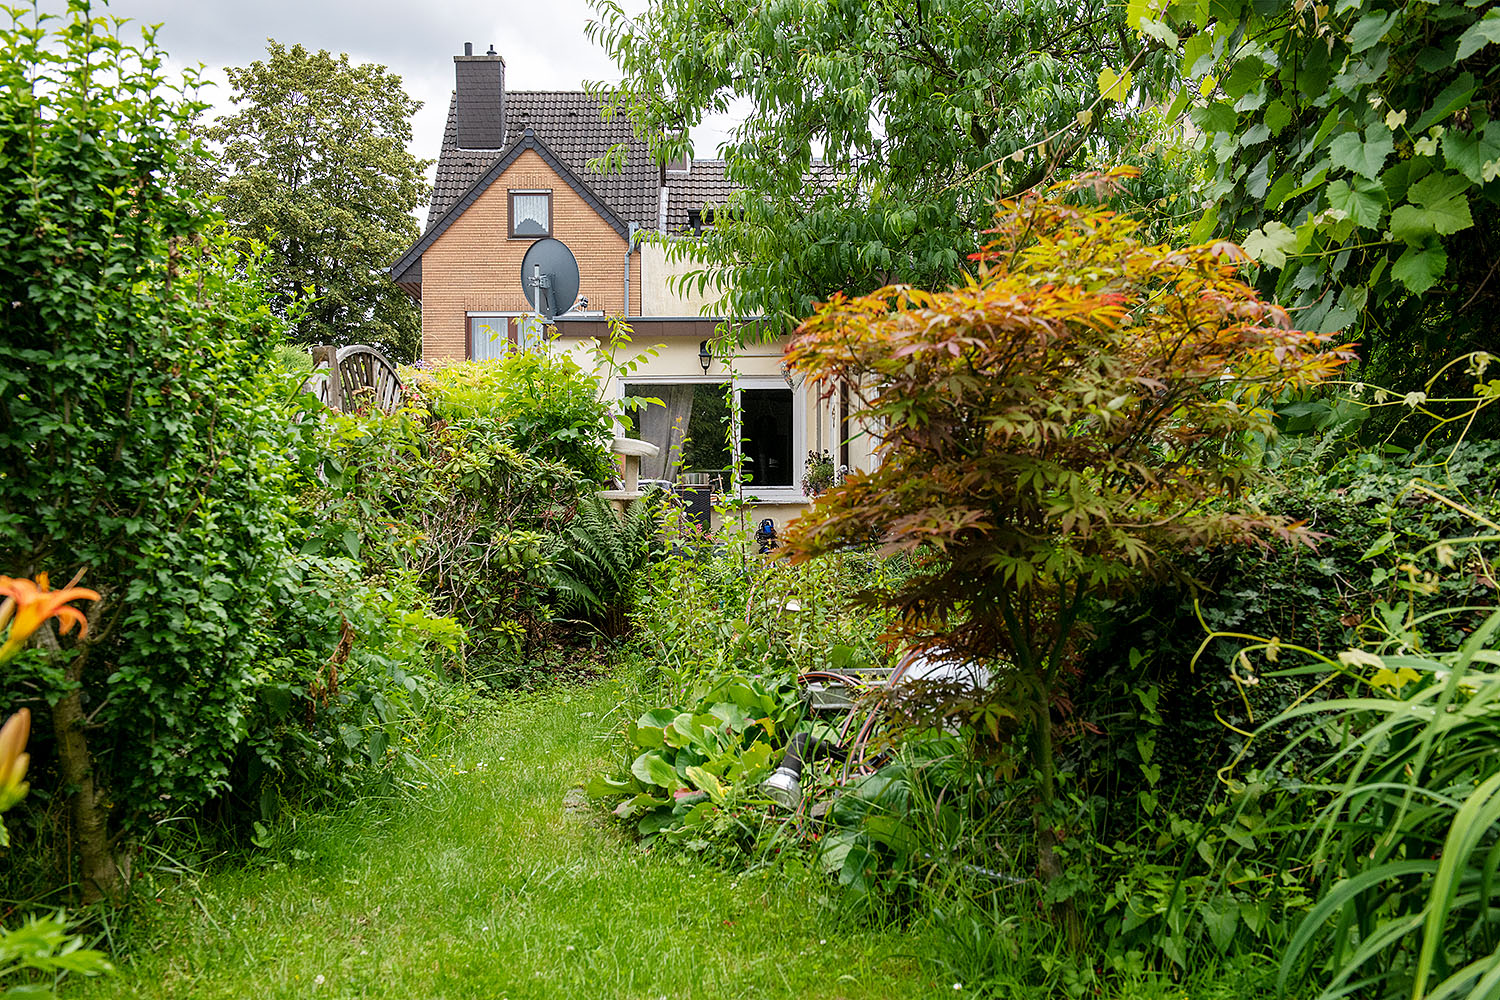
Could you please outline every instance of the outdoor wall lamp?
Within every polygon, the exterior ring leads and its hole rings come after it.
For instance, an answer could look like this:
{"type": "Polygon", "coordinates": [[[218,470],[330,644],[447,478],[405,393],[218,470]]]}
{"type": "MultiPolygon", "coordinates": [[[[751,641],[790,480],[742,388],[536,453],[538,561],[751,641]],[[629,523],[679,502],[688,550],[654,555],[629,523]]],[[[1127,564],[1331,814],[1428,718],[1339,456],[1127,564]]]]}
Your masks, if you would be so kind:
{"type": "Polygon", "coordinates": [[[713,360],[713,356],[709,346],[709,342],[705,340],[700,342],[700,347],[698,357],[704,374],[707,374],[713,360]]]}

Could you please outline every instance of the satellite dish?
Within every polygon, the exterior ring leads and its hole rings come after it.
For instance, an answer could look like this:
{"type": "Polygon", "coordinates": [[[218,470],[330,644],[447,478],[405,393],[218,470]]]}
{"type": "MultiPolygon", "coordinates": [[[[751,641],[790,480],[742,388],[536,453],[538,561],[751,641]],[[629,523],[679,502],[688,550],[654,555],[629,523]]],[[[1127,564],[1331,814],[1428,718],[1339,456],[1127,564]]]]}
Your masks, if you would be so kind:
{"type": "Polygon", "coordinates": [[[558,315],[570,311],[578,297],[580,282],[580,273],[575,257],[569,248],[559,240],[549,237],[535,241],[528,249],[523,259],[521,271],[522,288],[528,302],[545,321],[550,322],[558,315]]]}

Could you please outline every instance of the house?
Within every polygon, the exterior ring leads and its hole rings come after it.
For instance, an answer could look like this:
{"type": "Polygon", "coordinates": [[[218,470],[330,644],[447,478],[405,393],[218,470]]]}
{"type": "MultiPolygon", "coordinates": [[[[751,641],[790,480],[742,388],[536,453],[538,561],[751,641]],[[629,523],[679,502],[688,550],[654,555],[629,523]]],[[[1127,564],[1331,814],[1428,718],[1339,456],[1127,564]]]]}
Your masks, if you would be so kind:
{"type": "Polygon", "coordinates": [[[656,162],[622,116],[606,118],[598,101],[583,91],[515,91],[506,89],[505,60],[493,51],[476,56],[468,43],[454,60],[455,83],[424,234],[391,268],[392,279],[421,302],[424,361],[491,358],[511,349],[573,350],[588,340],[607,338],[609,316],[623,315],[634,329],[632,350],[655,348],[624,384],[610,384],[608,393],[662,399],[640,411],[634,434],[660,446],[660,454],[643,465],[642,476],[661,479],[701,478],[718,481],[737,458],[751,475],[747,493],[761,503],[753,515],[783,522],[806,507],[802,476],[808,451],[830,451],[836,463],[860,468],[869,462],[868,448],[839,396],[825,401],[785,378],[780,363],[784,341],[723,335],[744,323],[704,314],[710,296],[677,294],[668,279],[692,266],[668,261],[664,247],[639,239],[648,230],[689,240],[730,192],[722,161],[656,162]],[[520,262],[533,241],[546,237],[558,238],[574,252],[581,276],[579,301],[556,320],[557,338],[548,344],[523,290],[520,262]],[[742,416],[739,455],[723,443],[727,386],[737,394],[742,416]],[[590,169],[590,162],[618,147],[625,151],[623,167],[607,172],[590,169]],[[731,352],[716,344],[745,342],[731,352]]]}

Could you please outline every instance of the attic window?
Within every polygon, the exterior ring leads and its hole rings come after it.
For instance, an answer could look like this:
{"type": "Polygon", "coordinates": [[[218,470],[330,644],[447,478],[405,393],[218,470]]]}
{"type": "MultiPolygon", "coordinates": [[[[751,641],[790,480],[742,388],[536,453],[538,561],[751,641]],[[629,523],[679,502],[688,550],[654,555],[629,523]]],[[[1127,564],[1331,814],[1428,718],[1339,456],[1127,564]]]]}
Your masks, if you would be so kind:
{"type": "Polygon", "coordinates": [[[689,225],[694,235],[701,235],[705,228],[712,226],[714,221],[714,211],[711,207],[702,209],[688,209],[688,217],[689,225]]]}
{"type": "Polygon", "coordinates": [[[551,214],[551,190],[527,191],[511,190],[509,194],[509,236],[514,239],[547,237],[552,235],[551,214]]]}

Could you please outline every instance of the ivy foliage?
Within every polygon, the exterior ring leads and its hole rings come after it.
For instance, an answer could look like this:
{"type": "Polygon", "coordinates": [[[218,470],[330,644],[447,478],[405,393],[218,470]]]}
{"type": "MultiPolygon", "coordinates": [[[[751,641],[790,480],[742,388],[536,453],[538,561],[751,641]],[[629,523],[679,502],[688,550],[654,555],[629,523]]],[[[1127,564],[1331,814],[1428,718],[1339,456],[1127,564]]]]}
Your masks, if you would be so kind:
{"type": "Polygon", "coordinates": [[[732,107],[745,115],[721,150],[726,175],[739,189],[720,207],[701,239],[670,243],[669,255],[702,263],[688,280],[724,291],[724,315],[777,317],[793,324],[834,291],[864,292],[896,279],[935,288],[959,278],[994,199],[1085,164],[1130,156],[1143,142],[1123,107],[1147,82],[1171,71],[1167,50],[1124,29],[1124,8],[1107,0],[882,0],[874,3],[659,0],[634,17],[612,0],[593,0],[597,17],[588,30],[619,65],[620,83],[591,85],[615,113],[628,115],[638,133],[664,161],[691,149],[690,128],[732,107]]]}
{"type": "Polygon", "coordinates": [[[1265,3],[1260,0],[1130,0],[1130,25],[1177,51],[1187,83],[1173,108],[1196,104],[1191,114],[1210,162],[1209,202],[1196,234],[1242,236],[1245,248],[1262,266],[1261,285],[1297,311],[1298,325],[1321,331],[1344,329],[1362,341],[1367,379],[1405,388],[1418,384],[1455,353],[1494,346],[1493,317],[1500,302],[1500,282],[1494,279],[1500,206],[1500,121],[1493,120],[1500,97],[1500,11],[1484,0],[1437,3],[1388,0],[1265,3]]]}

